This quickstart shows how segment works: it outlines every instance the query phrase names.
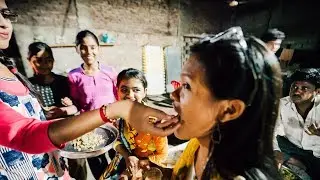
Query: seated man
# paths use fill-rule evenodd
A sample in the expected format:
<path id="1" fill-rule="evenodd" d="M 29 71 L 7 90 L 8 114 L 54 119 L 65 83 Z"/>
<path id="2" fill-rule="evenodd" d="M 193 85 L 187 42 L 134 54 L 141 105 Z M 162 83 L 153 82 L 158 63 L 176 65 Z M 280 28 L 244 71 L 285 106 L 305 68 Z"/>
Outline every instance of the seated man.
<path id="1" fill-rule="evenodd" d="M 282 98 L 280 102 L 279 117 L 275 129 L 274 147 L 276 159 L 279 164 L 287 163 L 292 164 L 306 170 L 306 171 L 312 179 L 320 179 L 320 98 L 319 94 L 320 82 L 320 73 L 315 69 L 305 69 L 303 70 L 298 70 L 292 74 L 291 78 L 292 82 L 290 90 L 289 97 Z"/>

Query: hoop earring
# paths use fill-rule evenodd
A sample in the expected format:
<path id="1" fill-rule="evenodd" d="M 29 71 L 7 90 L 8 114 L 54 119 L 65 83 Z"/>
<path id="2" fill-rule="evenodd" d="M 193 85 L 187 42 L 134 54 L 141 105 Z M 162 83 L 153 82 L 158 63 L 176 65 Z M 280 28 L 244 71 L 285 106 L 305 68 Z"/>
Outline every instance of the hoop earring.
<path id="1" fill-rule="evenodd" d="M 222 138 L 221 133 L 220 126 L 220 122 L 219 120 L 213 131 L 212 138 L 214 144 L 220 144 Z"/>

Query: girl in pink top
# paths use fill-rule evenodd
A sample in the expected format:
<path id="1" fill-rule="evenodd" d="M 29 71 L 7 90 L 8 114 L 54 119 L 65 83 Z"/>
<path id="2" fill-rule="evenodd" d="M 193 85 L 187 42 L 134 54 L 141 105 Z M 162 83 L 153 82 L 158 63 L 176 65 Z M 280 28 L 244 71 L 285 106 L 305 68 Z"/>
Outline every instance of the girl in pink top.
<path id="1" fill-rule="evenodd" d="M 85 30 L 78 33 L 76 37 L 76 48 L 84 63 L 80 67 L 73 70 L 69 72 L 68 79 L 70 84 L 71 92 L 71 96 L 76 105 L 81 112 L 83 112 L 100 108 L 104 104 L 106 104 L 115 102 L 117 96 L 116 92 L 116 80 L 117 74 L 112 67 L 105 66 L 99 63 L 97 59 L 99 52 L 99 42 L 96 36 L 90 31 Z"/>
<path id="2" fill-rule="evenodd" d="M 75 104 L 81 112 L 97 109 L 103 105 L 115 102 L 117 96 L 116 93 L 116 83 L 117 73 L 111 67 L 105 66 L 100 64 L 97 59 L 99 52 L 99 42 L 96 36 L 90 30 L 85 30 L 78 33 L 76 37 L 76 49 L 84 63 L 79 67 L 69 72 L 68 78 L 71 92 L 70 95 Z M 87 179 L 87 173 L 84 159 L 69 159 L 68 162 L 71 176 L 76 179 Z M 108 164 L 105 153 L 99 156 L 87 159 L 91 171 L 95 178 L 98 179 L 102 173 L 104 169 Z"/>

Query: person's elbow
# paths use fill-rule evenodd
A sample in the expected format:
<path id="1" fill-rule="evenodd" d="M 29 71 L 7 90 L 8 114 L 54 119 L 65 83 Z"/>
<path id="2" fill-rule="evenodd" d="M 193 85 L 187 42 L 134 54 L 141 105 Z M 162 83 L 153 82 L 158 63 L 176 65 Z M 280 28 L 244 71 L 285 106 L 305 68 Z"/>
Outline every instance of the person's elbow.
<path id="1" fill-rule="evenodd" d="M 27 124 L 19 129 L 14 136 L 12 136 L 10 143 L 14 149 L 28 153 L 33 154 L 37 154 L 41 153 L 48 152 L 58 149 L 58 147 L 52 143 L 51 139 L 49 138 L 48 133 L 49 125 L 52 123 L 48 121 L 44 121 L 34 120 L 35 121 L 31 121 Z"/>
<path id="2" fill-rule="evenodd" d="M 30 154 L 38 154 L 46 152 L 49 152 L 55 150 L 54 148 L 47 148 L 41 147 L 40 143 L 32 141 L 27 140 L 27 138 L 19 137 L 15 137 L 10 140 L 6 146 L 11 149 L 13 149 L 22 152 Z"/>

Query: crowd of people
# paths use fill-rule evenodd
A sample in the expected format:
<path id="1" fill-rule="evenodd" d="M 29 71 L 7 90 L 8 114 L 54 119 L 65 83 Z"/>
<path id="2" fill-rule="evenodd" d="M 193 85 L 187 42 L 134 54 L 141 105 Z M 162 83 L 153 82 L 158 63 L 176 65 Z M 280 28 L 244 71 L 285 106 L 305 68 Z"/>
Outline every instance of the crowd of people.
<path id="1" fill-rule="evenodd" d="M 163 163 L 168 155 L 168 141 L 167 136 L 173 133 L 180 139 L 190 141 L 174 166 L 171 177 L 165 177 L 172 180 L 215 179 L 250 179 L 273 180 L 282 179 L 280 168 L 285 166 L 302 173 L 306 179 L 320 179 L 320 116 L 320 73 L 316 68 L 300 69 L 294 72 L 290 78 L 290 91 L 288 97 L 282 97 L 282 74 L 278 59 L 275 55 L 285 37 L 284 33 L 276 29 L 269 29 L 260 39 L 253 37 L 245 37 L 240 27 L 233 27 L 225 31 L 202 39 L 191 47 L 190 57 L 182 67 L 180 84 L 171 95 L 177 115 L 169 115 L 159 110 L 147 106 L 146 100 L 148 89 L 148 83 L 142 71 L 131 68 L 125 69 L 118 73 L 112 67 L 102 64 L 99 60 L 99 41 L 95 34 L 88 30 L 80 31 L 76 37 L 76 50 L 83 62 L 79 67 L 70 71 L 67 78 L 52 72 L 55 60 L 51 48 L 44 42 L 34 42 L 29 45 L 27 59 L 34 73 L 33 77 L 27 79 L 18 72 L 14 60 L 2 53 L 0 59 L 0 179 L 63 179 L 69 176 L 78 180 L 88 179 L 88 166 L 95 179 L 143 179 L 143 172 L 153 167 L 166 168 Z M 67 159 L 60 157 L 59 151 L 66 143 L 91 131 L 105 124 L 117 127 L 119 136 L 112 150 L 99 156 L 86 159 Z M 0 32 L 7 35 L 0 38 L 0 50 L 8 48 L 12 32 L 12 19 L 16 16 L 6 5 L 5 1 L 1 0 Z M 156 117 L 155 121 L 150 121 L 150 117 Z"/>

